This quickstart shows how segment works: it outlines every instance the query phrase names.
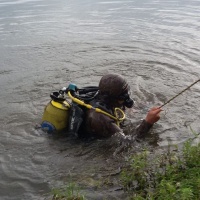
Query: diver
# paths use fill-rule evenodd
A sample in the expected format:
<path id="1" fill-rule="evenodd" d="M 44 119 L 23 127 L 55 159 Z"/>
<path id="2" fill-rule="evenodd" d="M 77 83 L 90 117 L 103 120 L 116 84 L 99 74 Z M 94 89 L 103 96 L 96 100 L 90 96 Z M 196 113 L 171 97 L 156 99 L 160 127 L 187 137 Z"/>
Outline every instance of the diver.
<path id="1" fill-rule="evenodd" d="M 100 78 L 98 95 L 90 102 L 93 108 L 99 108 L 109 114 L 113 116 L 115 115 L 115 108 L 121 108 L 124 112 L 126 108 L 130 108 L 135 104 L 129 93 L 130 87 L 124 77 L 118 74 L 113 73 L 111 74 L 107 74 Z M 124 136 L 123 130 L 116 122 L 114 119 L 109 116 L 99 112 L 96 112 L 95 109 L 86 109 L 83 122 L 80 129 L 79 136 L 83 136 L 86 135 L 99 138 L 105 138 L 110 137 L 118 133 Z M 154 107 L 150 109 L 145 118 L 141 123 L 135 130 L 136 138 L 143 138 L 149 131 L 155 122 L 156 123 L 160 118 L 160 113 L 162 109 L 158 107 Z"/>
<path id="2" fill-rule="evenodd" d="M 137 139 L 145 137 L 155 122 L 156 123 L 160 118 L 160 112 L 163 110 L 159 107 L 154 107 L 150 109 L 145 118 L 134 131 L 129 131 L 129 133 L 125 135 L 124 125 L 125 119 L 125 113 L 126 108 L 130 108 L 134 106 L 134 102 L 130 95 L 130 87 L 124 77 L 118 74 L 113 73 L 111 74 L 106 74 L 101 78 L 98 86 L 91 86 L 82 88 L 78 88 L 75 84 L 72 83 L 58 92 L 54 92 L 50 94 L 51 100 L 45 108 L 41 125 L 42 129 L 48 132 L 54 132 L 61 131 L 65 129 L 69 134 L 74 135 L 80 138 L 108 138 L 114 135 L 119 135 L 123 137 L 131 133 L 132 136 L 137 138 Z M 64 95 L 67 94 L 71 101 L 70 103 Z"/>

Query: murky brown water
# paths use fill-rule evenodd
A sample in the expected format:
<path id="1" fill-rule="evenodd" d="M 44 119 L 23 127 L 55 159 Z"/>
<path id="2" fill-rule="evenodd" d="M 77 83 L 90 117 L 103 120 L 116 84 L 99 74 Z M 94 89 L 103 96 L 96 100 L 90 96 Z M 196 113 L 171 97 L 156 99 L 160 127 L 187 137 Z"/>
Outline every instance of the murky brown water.
<path id="1" fill-rule="evenodd" d="M 131 1 L 127 0 L 120 1 L 96 0 L 62 0 L 58 1 L 50 0 L 0 0 L 0 115 L 0 200 L 33 200 L 46 199 L 52 187 L 60 186 L 65 182 L 74 181 L 83 186 L 87 199 L 126 199 L 112 174 L 117 174 L 122 164 L 123 156 L 113 156 L 113 153 L 118 146 L 107 141 L 96 141 L 85 143 L 69 137 L 61 137 L 55 138 L 34 128 L 40 122 L 44 107 L 49 100 L 49 93 L 68 85 L 69 82 L 75 82 L 78 86 L 97 85 L 101 76 L 108 72 L 116 72 L 125 76 L 129 81 L 136 104 L 135 108 L 128 112 L 128 116 L 135 120 L 143 118 L 150 107 L 157 105 L 172 97 L 200 77 L 200 34 L 200 2 L 196 0 L 187 1 L 177 0 L 168 1 L 146 0 Z M 147 141 L 143 144 L 134 143 L 135 150 L 148 146 L 157 149 L 165 147 L 169 141 L 174 144 L 180 144 L 191 136 L 190 125 L 194 131 L 200 132 L 199 120 L 200 116 L 199 100 L 200 94 L 200 83 L 196 85 L 165 107 L 161 120 L 152 130 L 152 138 L 157 138 L 153 145 Z"/>

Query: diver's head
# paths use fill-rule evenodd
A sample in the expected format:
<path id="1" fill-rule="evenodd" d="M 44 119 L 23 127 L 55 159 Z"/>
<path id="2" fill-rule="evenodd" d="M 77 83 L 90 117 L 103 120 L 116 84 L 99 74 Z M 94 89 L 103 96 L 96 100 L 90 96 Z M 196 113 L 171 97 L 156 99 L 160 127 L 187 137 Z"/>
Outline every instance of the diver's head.
<path id="1" fill-rule="evenodd" d="M 130 108 L 132 107 L 134 103 L 132 99 L 130 97 L 130 88 L 125 78 L 122 76 L 118 74 L 113 73 L 111 74 L 107 74 L 102 77 L 99 83 L 99 89 L 100 95 L 106 96 L 110 101 L 110 102 L 116 106 L 124 106 Z"/>

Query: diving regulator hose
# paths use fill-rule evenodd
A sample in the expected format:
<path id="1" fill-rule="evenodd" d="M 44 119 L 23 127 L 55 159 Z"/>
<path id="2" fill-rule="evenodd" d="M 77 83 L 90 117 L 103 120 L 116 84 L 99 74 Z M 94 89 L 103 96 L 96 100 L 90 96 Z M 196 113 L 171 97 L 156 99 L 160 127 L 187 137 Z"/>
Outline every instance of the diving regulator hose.
<path id="1" fill-rule="evenodd" d="M 79 99 L 72 96 L 70 91 L 68 91 L 67 95 L 68 93 L 68 95 L 72 100 L 73 101 L 76 103 L 89 109 L 93 109 L 97 112 L 101 113 L 107 116 L 108 116 L 116 121 L 116 124 L 119 126 L 121 122 L 125 119 L 125 113 L 119 108 L 115 108 L 115 116 L 110 114 L 109 113 L 102 110 L 101 109 L 92 107 L 92 105 L 88 104 L 87 104 L 83 101 Z M 123 117 L 119 117 L 120 114 Z"/>

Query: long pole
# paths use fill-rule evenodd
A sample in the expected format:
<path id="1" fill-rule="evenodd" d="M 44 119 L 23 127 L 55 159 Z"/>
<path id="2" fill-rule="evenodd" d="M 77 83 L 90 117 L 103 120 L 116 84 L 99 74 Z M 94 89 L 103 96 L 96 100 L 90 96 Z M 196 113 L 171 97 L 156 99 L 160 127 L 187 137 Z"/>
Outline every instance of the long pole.
<path id="1" fill-rule="evenodd" d="M 200 81 L 200 79 L 199 79 L 193 83 L 186 88 L 182 91 L 170 99 L 161 106 L 159 107 L 161 108 L 173 100 L 187 90 L 198 82 Z"/>

